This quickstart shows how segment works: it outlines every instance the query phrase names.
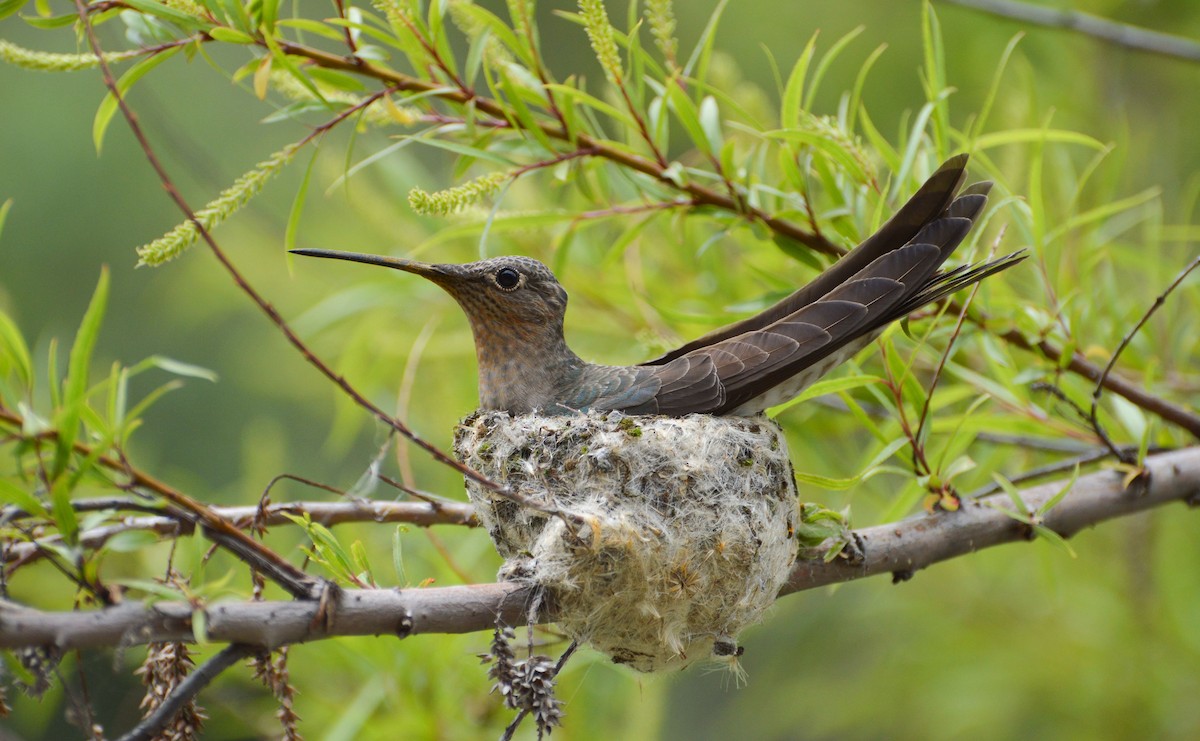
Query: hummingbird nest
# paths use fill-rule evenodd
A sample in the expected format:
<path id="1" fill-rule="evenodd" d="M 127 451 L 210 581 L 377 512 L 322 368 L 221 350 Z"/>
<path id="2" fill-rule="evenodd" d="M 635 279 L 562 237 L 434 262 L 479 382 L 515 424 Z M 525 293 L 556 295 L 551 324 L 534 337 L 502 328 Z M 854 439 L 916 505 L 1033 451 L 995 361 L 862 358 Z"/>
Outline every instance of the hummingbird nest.
<path id="1" fill-rule="evenodd" d="M 794 476 L 781 429 L 763 417 L 686 416 L 626 416 L 614 411 L 551 417 L 480 411 L 464 420 L 456 430 L 454 448 L 459 461 L 512 488 L 517 500 L 535 503 L 537 508 L 524 506 L 468 479 L 466 491 L 505 562 L 498 577 L 545 589 L 557 611 L 558 624 L 571 638 L 589 644 L 618 662 L 646 672 L 680 668 L 706 656 L 736 664 L 738 633 L 760 620 L 785 581 L 796 557 L 795 527 L 799 516 Z"/>

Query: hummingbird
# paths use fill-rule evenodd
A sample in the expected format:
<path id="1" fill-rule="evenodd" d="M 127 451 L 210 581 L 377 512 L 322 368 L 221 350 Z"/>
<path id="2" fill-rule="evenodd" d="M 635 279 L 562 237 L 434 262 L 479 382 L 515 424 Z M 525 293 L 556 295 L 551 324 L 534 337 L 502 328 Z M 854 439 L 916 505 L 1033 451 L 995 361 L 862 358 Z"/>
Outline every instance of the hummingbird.
<path id="1" fill-rule="evenodd" d="M 676 416 L 694 414 L 752 416 L 792 398 L 875 339 L 892 322 L 1024 260 L 1023 250 L 988 262 L 940 270 L 982 212 L 992 183 L 984 181 L 962 189 L 968 156 L 962 153 L 941 165 L 886 224 L 809 283 L 764 311 L 716 330 L 639 365 L 612 366 L 587 363 L 568 347 L 563 330 L 568 294 L 545 264 L 525 256 L 502 256 L 465 264 L 431 264 L 395 257 L 317 249 L 293 249 L 294 254 L 380 265 L 419 275 L 438 285 L 455 299 L 469 319 L 476 347 L 480 404 L 486 410 L 557 415 L 597 410 Z"/>

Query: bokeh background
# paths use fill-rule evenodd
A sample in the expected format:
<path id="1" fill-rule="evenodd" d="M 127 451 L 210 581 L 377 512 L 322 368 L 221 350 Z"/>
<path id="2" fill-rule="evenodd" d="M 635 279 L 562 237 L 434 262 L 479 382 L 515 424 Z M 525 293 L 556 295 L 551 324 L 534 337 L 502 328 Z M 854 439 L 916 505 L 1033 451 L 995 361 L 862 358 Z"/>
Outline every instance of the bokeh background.
<path id="1" fill-rule="evenodd" d="M 1179 506 L 1105 525 L 1072 541 L 1077 557 L 1041 542 L 1003 547 L 933 568 L 896 587 L 880 578 L 782 599 L 765 624 L 745 635 L 747 685 L 739 688 L 728 674 L 695 669 L 668 677 L 642 677 L 586 653 L 565 672 L 560 696 L 568 703 L 562 738 L 1195 738 L 1200 732 L 1200 521 Z M 42 366 L 53 337 L 69 343 L 103 264 L 112 268 L 112 298 L 96 366 L 161 354 L 214 370 L 217 383 L 193 380 L 152 407 L 130 450 L 135 463 L 209 503 L 251 503 L 281 471 L 352 488 L 385 441 L 382 431 L 310 369 L 199 246 L 166 267 L 135 269 L 134 247 L 161 235 L 180 219 L 122 121 L 114 122 L 99 155 L 92 144 L 92 119 L 104 92 L 97 72 L 49 75 L 0 65 L 0 198 L 15 201 L 0 241 L 0 305 L 22 328 Z M 1112 144 L 1093 202 L 1160 189 L 1150 205 L 1086 244 L 1116 245 L 1111 257 L 1089 263 L 1104 280 L 1080 286 L 1072 312 L 1081 321 L 1123 292 L 1148 297 L 1108 324 L 1089 325 L 1088 342 L 1107 348 L 1198 248 L 1193 240 L 1147 242 L 1143 223 L 1191 225 L 1200 172 L 1200 64 L 1132 52 L 1064 31 L 1034 28 L 935 2 L 942 26 L 955 125 L 961 126 L 979 109 L 1006 45 L 1022 31 L 992 113 L 994 128 L 1054 125 Z M 468 327 L 451 300 L 414 278 L 350 265 L 291 261 L 283 251 L 286 222 L 307 163 L 304 154 L 216 235 L 244 272 L 315 347 L 385 408 L 398 408 L 423 436 L 448 449 L 454 421 L 475 408 L 474 364 Z M 297 647 L 290 654 L 303 731 L 308 738 L 493 738 L 507 720 L 475 659 L 489 638 L 478 636 L 338 640 Z M 716 41 L 724 82 L 772 107 L 779 98 L 772 65 L 787 72 L 814 31 L 824 49 L 860 25 L 862 31 L 829 70 L 813 110 L 831 114 L 872 50 L 887 45 L 863 88 L 874 125 L 892 137 L 923 103 L 920 2 L 889 0 L 784 3 L 736 0 L 725 12 Z M 571 340 L 581 354 L 602 362 L 634 362 L 652 353 L 656 339 L 639 301 L 664 310 L 701 295 L 713 323 L 736 316 L 737 306 L 775 288 L 763 273 L 807 278 L 807 268 L 783 260 L 763 242 L 730 238 L 691 259 L 684 243 L 708 239 L 705 225 L 688 226 L 665 246 L 695 273 L 671 273 L 648 235 L 630 248 L 654 266 L 642 284 L 629 279 L 628 261 L 600 259 L 626 222 L 584 231 L 559 277 L 572 293 Z M 345 167 L 393 143 L 386 131 L 337 131 L 317 157 L 297 245 L 468 260 L 479 253 L 479 230 L 411 213 L 405 196 L 413 185 L 432 190 L 454 182 L 446 153 L 407 147 L 338 185 Z M 238 50 L 218 49 L 213 61 L 174 59 L 143 81 L 130 97 L 166 165 L 195 206 L 306 130 L 295 122 L 263 123 L 278 106 L 233 86 L 227 74 L 244 61 Z M 390 584 L 491 580 L 499 563 L 483 532 L 403 532 L 405 572 Z M 862 439 L 838 410 L 816 407 L 785 414 L 797 468 L 835 477 L 852 476 L 864 463 Z M 211 739 L 274 736 L 271 699 L 246 676 L 230 676 L 204 695 Z M 1200 4 L 1187 0 L 1042 2 L 1200 39 Z M 91 696 L 109 730 L 130 726 L 140 689 L 126 671 L 139 657 L 88 656 Z M 554 71 L 601 77 L 581 29 L 552 14 L 574 4 L 543 2 L 539 10 L 544 50 Z M 874 524 L 891 511 L 902 482 L 882 475 L 848 492 L 807 491 L 803 498 L 851 509 L 854 524 Z M 79 733 L 62 722 L 64 695 L 55 689 L 40 703 L 20 700 L 5 726 L 20 738 L 65 738 Z M 487 249 L 554 259 L 562 232 L 536 227 L 494 235 Z M 453 473 L 403 449 L 386 464 L 410 470 L 422 488 L 461 498 L 461 482 Z M 75 51 L 72 32 L 45 33 L 11 17 L 0 24 L 0 37 L 34 49 Z M 716 4 L 698 0 L 675 7 L 684 49 L 694 45 Z M 1026 458 L 1000 449 L 973 451 L 980 468 L 965 488 L 986 483 L 991 469 L 1017 474 Z M 378 564 L 390 563 L 391 526 L 339 528 L 339 537 L 363 540 Z M 1194 373 L 1194 354 L 1163 346 L 1158 378 Z M 145 578 L 162 550 L 130 555 L 109 565 L 116 574 Z M 12 584 L 15 598 L 63 607 L 32 573 Z M 1018 148 L 998 157 L 1014 191 L 1027 181 L 1027 156 Z M 1047 191 L 1060 184 L 1055 162 L 1087 163 L 1085 155 L 1065 147 L 1046 155 Z M 277 500 L 328 496 L 285 483 L 273 493 Z M 1200 307 L 1195 286 L 1178 294 L 1178 318 Z M 195 578 L 216 581 L 235 569 L 217 559 Z M 513 191 L 506 208 L 533 207 L 543 195 Z M 184 541 L 179 558 L 197 563 L 204 544 Z M 1031 268 L 1002 279 L 1034 285 L 1040 280 Z M 134 385 L 142 394 L 167 379 L 147 374 Z M 1181 382 L 1168 392 L 1186 403 L 1197 389 Z M 120 44 L 118 23 L 103 28 L 106 45 Z M 297 534 L 276 533 L 281 550 L 301 542 Z M 694 335 L 706 327 L 698 318 L 676 328 Z M 609 13 L 620 24 L 626 4 L 614 2 Z M 1161 338 L 1194 324 L 1161 326 Z M 1024 246 L 1019 231 L 1005 245 Z"/>

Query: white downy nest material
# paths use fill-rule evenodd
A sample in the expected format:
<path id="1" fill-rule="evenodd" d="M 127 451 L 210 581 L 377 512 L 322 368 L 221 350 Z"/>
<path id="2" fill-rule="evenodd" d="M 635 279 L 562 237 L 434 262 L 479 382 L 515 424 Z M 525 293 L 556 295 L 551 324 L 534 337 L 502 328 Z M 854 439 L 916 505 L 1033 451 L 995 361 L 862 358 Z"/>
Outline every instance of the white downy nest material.
<path id="1" fill-rule="evenodd" d="M 799 514 L 793 471 L 781 429 L 766 418 L 625 416 L 611 411 L 554 417 L 482 412 L 465 419 L 456 430 L 455 451 L 460 461 L 546 507 L 560 510 L 586 525 L 569 525 L 561 518 L 526 508 L 468 480 L 468 494 L 505 562 L 499 577 L 546 589 L 558 611 L 559 625 L 568 635 L 609 655 L 615 661 L 646 672 L 680 668 L 707 656 L 736 663 L 738 633 L 760 620 L 786 579 L 798 551 L 794 533 Z"/>

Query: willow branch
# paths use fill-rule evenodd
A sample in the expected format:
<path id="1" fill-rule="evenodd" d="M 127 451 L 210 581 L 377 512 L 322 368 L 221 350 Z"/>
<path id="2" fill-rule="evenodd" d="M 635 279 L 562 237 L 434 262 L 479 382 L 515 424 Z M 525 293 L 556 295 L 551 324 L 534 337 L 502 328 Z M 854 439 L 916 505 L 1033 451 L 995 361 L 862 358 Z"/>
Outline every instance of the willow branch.
<path id="1" fill-rule="evenodd" d="M 1058 9 L 1009 0 L 938 0 L 944 3 L 958 6 L 1000 17 L 1021 21 L 1041 26 L 1069 30 L 1125 48 L 1193 62 L 1200 62 L 1200 43 L 1188 38 L 1155 31 L 1114 21 L 1081 11 Z"/>
<path id="2" fill-rule="evenodd" d="M 337 636 L 461 633 L 493 629 L 498 614 L 508 626 L 525 624 L 534 590 L 510 583 L 419 589 L 344 590 L 328 608 L 327 620 L 318 620 L 320 607 L 314 602 L 230 602 L 205 607 L 206 635 L 209 641 L 251 644 L 268 648 Z M 921 515 L 904 521 L 853 531 L 858 550 L 857 558 L 824 560 L 830 546 L 815 549 L 795 566 L 781 595 L 880 574 L 907 575 L 936 563 L 1004 543 L 1031 539 L 1030 527 L 1005 511 L 1013 505 L 1006 494 L 973 501 L 965 501 L 959 511 Z M 147 604 L 130 602 L 96 611 L 47 612 L 0 600 L 0 648 L 53 645 L 61 649 L 125 646 L 153 641 L 194 641 L 192 619 L 197 606 L 180 602 Z M 1081 476 L 1069 493 L 1041 518 L 1041 523 L 1065 538 L 1104 521 L 1179 501 L 1200 506 L 1200 446 L 1149 457 L 1145 464 L 1150 476 L 1147 484 L 1133 490 L 1124 488 L 1121 473 L 1107 471 Z M 1066 483 L 1062 481 L 1024 489 L 1021 498 L 1031 511 L 1019 515 L 1030 516 L 1058 494 Z M 542 618 L 554 617 L 550 608 Z"/>
<path id="3" fill-rule="evenodd" d="M 673 189 L 682 190 L 699 203 L 742 214 L 762 223 L 774 232 L 806 246 L 820 253 L 836 257 L 844 253 L 843 249 L 823 236 L 803 229 L 789 221 L 775 217 L 758 208 L 749 208 L 723 193 L 694 182 L 679 183 L 666 166 L 652 159 L 623 150 L 585 133 L 567 131 L 559 122 L 537 121 L 538 128 L 550 138 L 570 142 L 580 149 L 594 150 L 594 155 L 646 175 Z M 308 59 L 323 68 L 338 70 L 379 80 L 401 91 L 430 94 L 440 99 L 459 104 L 471 104 L 477 110 L 498 120 L 509 120 L 513 118 L 498 101 L 455 88 L 447 88 L 433 82 L 413 77 L 355 57 L 344 57 L 290 41 L 279 41 L 279 47 L 287 54 Z"/>

